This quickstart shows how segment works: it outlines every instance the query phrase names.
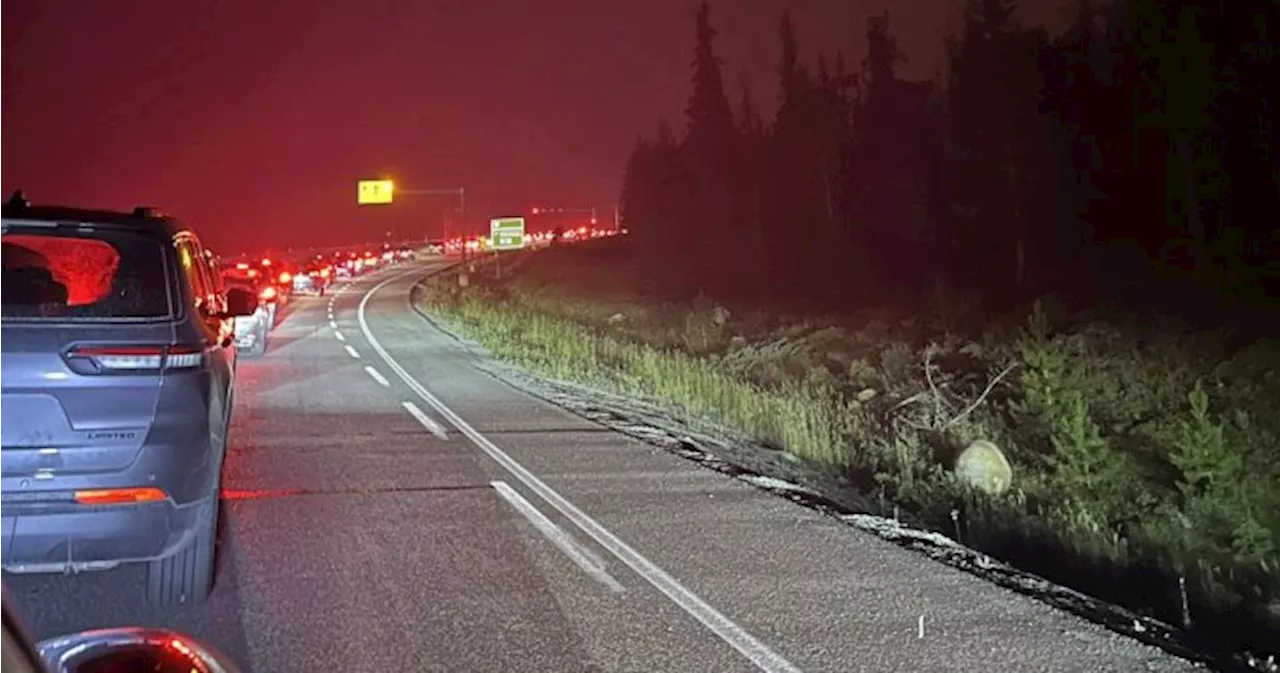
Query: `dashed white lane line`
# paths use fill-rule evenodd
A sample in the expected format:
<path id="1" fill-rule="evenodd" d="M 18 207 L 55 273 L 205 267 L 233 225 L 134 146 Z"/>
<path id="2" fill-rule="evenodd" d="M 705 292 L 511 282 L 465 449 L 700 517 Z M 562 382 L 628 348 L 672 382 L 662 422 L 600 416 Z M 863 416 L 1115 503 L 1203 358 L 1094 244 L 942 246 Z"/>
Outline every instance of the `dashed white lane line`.
<path id="1" fill-rule="evenodd" d="M 367 365 L 364 368 L 367 373 L 377 382 L 384 387 L 390 387 L 390 382 L 378 370 L 371 366 Z"/>
<path id="2" fill-rule="evenodd" d="M 334 330 L 334 334 L 335 338 L 340 341 L 344 341 L 344 343 L 346 339 L 344 335 L 339 331 Z"/>
<path id="3" fill-rule="evenodd" d="M 448 439 L 447 433 L 444 427 L 437 422 L 412 402 L 406 401 L 402 403 L 403 407 L 434 435 L 440 439 Z"/>
<path id="4" fill-rule="evenodd" d="M 604 563 L 597 555 L 583 546 L 566 531 L 548 518 L 508 484 L 502 481 L 492 481 L 491 485 L 499 495 L 521 514 L 541 533 L 585 572 L 615 593 L 625 592 L 625 588 L 608 572 Z"/>
<path id="5" fill-rule="evenodd" d="M 766 673 L 802 673 L 799 668 L 691 591 L 671 575 L 644 556 L 557 492 L 482 434 L 430 392 L 396 361 L 371 331 L 366 314 L 368 303 L 377 292 L 390 283 L 421 270 L 415 270 L 388 278 L 365 292 L 357 308 L 357 320 L 364 336 L 377 355 L 419 398 L 435 410 L 482 451 L 597 543 L 642 577 L 679 607 L 762 671 Z"/>
<path id="6" fill-rule="evenodd" d="M 329 320 L 329 327 L 332 329 L 337 330 L 338 328 L 337 322 L 334 320 Z"/>
<path id="7" fill-rule="evenodd" d="M 353 358 L 358 359 L 361 357 L 358 351 L 350 345 L 346 345 L 345 349 L 349 355 Z"/>

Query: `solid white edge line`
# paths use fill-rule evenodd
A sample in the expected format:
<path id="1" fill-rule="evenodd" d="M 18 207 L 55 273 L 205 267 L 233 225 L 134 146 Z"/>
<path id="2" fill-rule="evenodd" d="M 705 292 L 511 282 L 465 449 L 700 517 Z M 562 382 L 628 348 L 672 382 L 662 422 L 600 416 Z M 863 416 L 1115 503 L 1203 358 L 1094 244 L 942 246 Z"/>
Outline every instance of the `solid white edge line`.
<path id="1" fill-rule="evenodd" d="M 391 370 L 417 395 L 472 441 L 476 446 L 584 532 L 725 642 L 766 673 L 801 673 L 800 669 L 697 596 L 672 576 L 635 550 L 556 492 L 476 430 L 420 384 L 389 354 L 370 330 L 366 316 L 367 305 L 374 294 L 388 284 L 405 276 L 424 273 L 419 269 L 388 278 L 366 292 L 357 307 L 357 320 L 362 332 L 372 348 Z"/>
<path id="2" fill-rule="evenodd" d="M 569 533 L 553 522 L 508 484 L 502 481 L 492 481 L 491 485 L 499 495 L 528 520 L 538 531 L 558 548 L 586 573 L 615 593 L 624 593 L 625 589 L 607 570 L 602 560 L 575 540 Z"/>
<path id="3" fill-rule="evenodd" d="M 364 369 L 376 382 L 385 387 L 390 387 L 390 382 L 380 372 L 370 365 L 366 365 Z"/>
<path id="4" fill-rule="evenodd" d="M 346 345 L 345 349 L 349 355 L 353 358 L 359 359 L 360 355 L 356 349 L 350 345 Z"/>
<path id="5" fill-rule="evenodd" d="M 401 404 L 407 411 L 436 437 L 443 440 L 448 440 L 446 429 L 433 419 L 424 411 L 415 405 L 413 402 L 406 401 Z"/>
<path id="6" fill-rule="evenodd" d="M 346 340 L 345 335 L 344 335 L 339 331 L 335 330 L 334 335 L 337 340 L 345 342 Z"/>

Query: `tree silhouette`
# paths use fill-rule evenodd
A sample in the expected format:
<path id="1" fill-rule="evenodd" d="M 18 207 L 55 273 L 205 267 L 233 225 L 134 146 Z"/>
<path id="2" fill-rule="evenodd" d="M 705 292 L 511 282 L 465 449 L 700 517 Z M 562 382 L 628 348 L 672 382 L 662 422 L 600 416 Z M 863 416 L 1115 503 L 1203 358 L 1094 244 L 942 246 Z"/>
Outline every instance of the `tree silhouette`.
<path id="1" fill-rule="evenodd" d="M 728 103 L 708 5 L 697 8 L 690 94 L 681 138 L 666 129 L 636 143 L 626 168 L 622 196 L 623 215 L 638 244 L 670 281 L 690 292 L 749 288 L 760 295 L 822 297 L 837 304 L 873 300 L 915 300 L 936 283 L 975 290 L 993 302 L 1019 302 L 1052 289 L 1146 298 L 1162 280 L 1148 272 L 1153 254 L 1166 272 L 1177 272 L 1179 248 L 1191 251 L 1190 267 L 1218 282 L 1226 269 L 1236 290 L 1264 285 L 1275 237 L 1258 213 L 1280 209 L 1280 139 L 1275 120 L 1274 46 L 1264 17 L 1205 3 L 1168 4 L 1154 0 L 1077 0 L 1071 25 L 1056 37 L 1017 24 L 1013 0 L 965 0 L 961 30 L 947 40 L 947 71 L 940 81 L 906 82 L 896 71 L 907 56 L 895 41 L 887 13 L 869 18 L 865 28 L 867 51 L 857 72 L 846 72 L 842 53 L 803 60 L 789 10 L 778 20 L 778 113 L 762 121 L 744 81 L 738 115 Z"/>

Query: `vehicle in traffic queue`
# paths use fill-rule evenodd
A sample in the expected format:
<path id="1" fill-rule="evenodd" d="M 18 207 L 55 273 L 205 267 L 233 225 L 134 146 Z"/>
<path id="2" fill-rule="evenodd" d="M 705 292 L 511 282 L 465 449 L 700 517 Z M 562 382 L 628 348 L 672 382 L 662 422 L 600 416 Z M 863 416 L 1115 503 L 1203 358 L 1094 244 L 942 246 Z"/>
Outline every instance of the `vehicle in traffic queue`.
<path id="1" fill-rule="evenodd" d="M 270 257 L 264 257 L 259 263 L 264 275 L 269 279 L 275 289 L 274 300 L 281 305 L 287 304 L 292 298 L 294 286 L 293 279 L 298 273 L 297 265 Z"/>
<path id="2" fill-rule="evenodd" d="M 3 207 L 0 349 L 0 515 L 3 519 L 3 569 L 12 573 L 62 573 L 109 569 L 128 562 L 145 565 L 147 598 L 158 605 L 202 603 L 212 586 L 220 488 L 234 393 L 236 354 L 232 341 L 235 318 L 254 314 L 258 303 L 253 293 L 218 283 L 197 234 L 179 221 L 148 207 L 122 212 L 31 205 L 18 192 Z"/>
<path id="3" fill-rule="evenodd" d="M 283 292 L 275 274 L 268 268 L 258 263 L 241 261 L 230 265 L 224 265 L 222 269 L 222 277 L 228 282 L 236 281 L 239 286 L 253 288 L 259 302 L 265 309 L 268 318 L 266 322 L 268 329 L 274 329 L 278 323 L 282 307 L 291 296 L 292 292 Z M 290 280 L 290 291 L 293 284 Z"/>
<path id="4" fill-rule="evenodd" d="M 323 296 L 334 279 L 333 266 L 322 261 L 318 261 L 307 265 L 305 272 L 299 273 L 293 277 L 293 291 L 298 294 L 305 294 L 319 296 Z"/>
<path id="5" fill-rule="evenodd" d="M 269 335 L 275 324 L 277 304 L 271 300 L 275 291 L 271 284 L 258 276 L 252 278 L 243 276 L 224 277 L 228 287 L 240 288 L 259 298 L 257 309 L 250 315 L 236 317 L 234 324 L 234 341 L 237 348 L 247 356 L 256 357 L 265 354 L 268 346 Z"/>

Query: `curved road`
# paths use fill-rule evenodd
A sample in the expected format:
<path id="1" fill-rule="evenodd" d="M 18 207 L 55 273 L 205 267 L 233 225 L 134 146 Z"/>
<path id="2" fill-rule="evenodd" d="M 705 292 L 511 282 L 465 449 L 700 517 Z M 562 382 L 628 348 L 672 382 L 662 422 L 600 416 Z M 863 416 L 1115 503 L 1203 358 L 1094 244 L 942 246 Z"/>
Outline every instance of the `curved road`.
<path id="1" fill-rule="evenodd" d="M 277 673 L 296 671 L 769 671 L 1170 671 L 1191 669 L 1187 663 L 849 528 L 830 518 L 607 430 L 494 380 L 473 367 L 467 352 L 408 308 L 411 284 L 441 262 L 429 262 L 355 281 L 330 297 L 298 299 L 263 359 L 242 361 L 226 475 L 219 579 L 206 607 L 159 614 L 142 607 L 142 575 L 136 568 L 66 577 L 6 576 L 11 596 L 39 636 L 120 624 L 161 625 L 190 632 L 224 650 L 247 670 Z"/>

